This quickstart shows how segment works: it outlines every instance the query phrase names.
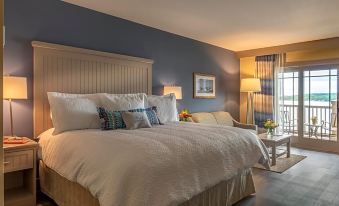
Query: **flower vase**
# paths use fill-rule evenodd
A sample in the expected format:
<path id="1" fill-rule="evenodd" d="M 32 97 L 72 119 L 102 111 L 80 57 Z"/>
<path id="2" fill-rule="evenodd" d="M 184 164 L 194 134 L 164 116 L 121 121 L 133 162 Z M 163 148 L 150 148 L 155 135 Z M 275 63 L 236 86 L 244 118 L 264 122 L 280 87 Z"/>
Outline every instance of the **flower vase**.
<path id="1" fill-rule="evenodd" d="M 272 128 L 268 128 L 267 131 L 267 135 L 273 135 L 274 129 Z"/>

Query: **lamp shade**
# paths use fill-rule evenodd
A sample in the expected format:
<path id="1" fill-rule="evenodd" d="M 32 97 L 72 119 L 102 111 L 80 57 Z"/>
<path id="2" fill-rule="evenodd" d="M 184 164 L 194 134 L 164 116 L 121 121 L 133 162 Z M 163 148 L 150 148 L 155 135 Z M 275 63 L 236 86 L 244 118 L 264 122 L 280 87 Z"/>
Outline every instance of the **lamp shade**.
<path id="1" fill-rule="evenodd" d="M 175 94 L 177 100 L 178 98 L 178 100 L 182 99 L 182 88 L 178 86 L 164 86 L 164 95 L 171 94 L 171 93 Z"/>
<path id="2" fill-rule="evenodd" d="M 6 99 L 27 99 L 27 79 L 24 77 L 5 76 L 3 78 L 3 98 Z"/>
<path id="3" fill-rule="evenodd" d="M 241 84 L 240 89 L 241 92 L 261 92 L 261 88 L 260 79 L 254 78 L 245 78 L 241 80 Z"/>

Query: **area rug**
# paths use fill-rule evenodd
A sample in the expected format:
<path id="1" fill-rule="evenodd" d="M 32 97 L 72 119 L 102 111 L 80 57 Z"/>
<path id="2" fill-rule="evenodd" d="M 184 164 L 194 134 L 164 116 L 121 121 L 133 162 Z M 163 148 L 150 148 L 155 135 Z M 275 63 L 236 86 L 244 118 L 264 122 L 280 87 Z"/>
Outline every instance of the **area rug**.
<path id="1" fill-rule="evenodd" d="M 269 170 L 269 171 L 277 172 L 278 173 L 282 173 L 298 163 L 299 162 L 306 158 L 306 156 L 299 155 L 293 154 L 292 155 L 291 153 L 290 158 L 282 157 L 277 158 L 276 165 L 271 167 Z M 268 170 L 261 165 L 257 164 L 253 167 L 265 170 Z"/>

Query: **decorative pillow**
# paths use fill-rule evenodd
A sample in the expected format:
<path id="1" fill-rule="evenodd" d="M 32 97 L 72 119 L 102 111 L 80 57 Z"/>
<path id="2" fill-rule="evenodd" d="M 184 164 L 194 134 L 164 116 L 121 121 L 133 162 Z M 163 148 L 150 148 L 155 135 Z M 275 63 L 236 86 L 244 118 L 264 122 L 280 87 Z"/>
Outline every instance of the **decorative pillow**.
<path id="1" fill-rule="evenodd" d="M 174 121 L 178 121 L 178 114 L 176 104 L 176 99 L 174 94 L 168 94 L 170 95 L 159 96 L 153 95 L 147 96 L 147 98 L 148 106 L 152 106 L 150 107 L 156 106 L 157 108 L 157 115 L 161 123 L 164 123 Z"/>
<path id="2" fill-rule="evenodd" d="M 117 129 L 126 128 L 125 122 L 124 121 L 122 117 L 122 113 L 127 111 L 124 111 L 110 111 L 104 108 L 98 106 L 97 111 L 99 113 L 99 117 L 101 120 L 101 128 L 104 130 L 112 130 Z M 158 118 L 156 112 L 157 111 L 156 107 L 152 107 L 148 108 L 141 108 L 130 110 L 128 110 L 128 112 L 146 112 L 147 117 L 151 125 L 160 125 L 161 123 Z"/>
<path id="3" fill-rule="evenodd" d="M 112 111 L 127 111 L 132 109 L 141 108 L 145 108 L 146 94 L 142 93 L 138 93 L 136 94 L 104 94 L 104 98 L 102 98 L 102 106 L 106 109 Z"/>
<path id="4" fill-rule="evenodd" d="M 157 107 L 153 106 L 154 107 L 145 108 L 144 110 L 144 108 L 129 110 L 129 112 L 146 112 L 146 114 L 151 125 L 157 125 L 161 124 L 158 118 L 157 113 Z"/>
<path id="5" fill-rule="evenodd" d="M 147 128 L 150 128 L 151 126 L 145 111 L 141 112 L 124 112 L 122 113 L 122 117 L 126 125 L 126 128 L 129 129 Z"/>
<path id="6" fill-rule="evenodd" d="M 97 104 L 94 100 L 95 95 L 92 95 L 89 99 L 89 96 L 83 95 L 79 96 L 65 95 L 59 95 L 62 93 L 48 93 L 48 99 L 49 101 L 53 125 L 55 129 L 54 130 L 53 134 L 57 134 L 61 133 L 65 131 L 85 129 L 96 128 L 100 128 L 100 121 L 97 114 Z"/>
<path id="7" fill-rule="evenodd" d="M 126 128 L 126 126 L 123 120 L 121 111 L 110 111 L 104 108 L 100 107 L 96 109 L 98 110 L 99 116 L 100 120 L 101 118 L 101 128 L 104 130 L 113 130 L 117 129 Z"/>

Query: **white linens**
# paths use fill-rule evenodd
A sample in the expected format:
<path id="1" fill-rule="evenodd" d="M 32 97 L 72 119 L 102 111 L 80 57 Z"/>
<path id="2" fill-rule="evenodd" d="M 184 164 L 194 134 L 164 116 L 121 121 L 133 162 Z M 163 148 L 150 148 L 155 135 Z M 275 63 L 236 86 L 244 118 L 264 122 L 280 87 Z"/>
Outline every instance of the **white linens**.
<path id="1" fill-rule="evenodd" d="M 142 93 L 137 93 L 135 94 L 104 94 L 104 96 L 101 100 L 102 102 L 102 106 L 106 109 L 110 110 L 111 111 L 128 111 L 126 110 L 145 108 L 146 96 L 146 94 Z"/>
<path id="2" fill-rule="evenodd" d="M 51 111 L 53 125 L 55 129 L 53 134 L 58 134 L 66 131 L 84 129 L 100 129 L 100 122 L 97 110 L 97 107 L 100 106 L 100 98 L 105 94 L 72 94 L 53 92 L 49 92 L 47 93 Z"/>
<path id="3" fill-rule="evenodd" d="M 216 125 L 176 122 L 135 130 L 118 130 L 104 131 L 93 129 L 64 132 L 58 135 L 52 136 L 52 129 L 47 131 L 40 136 L 40 144 L 44 163 L 50 168 L 69 180 L 76 182 L 89 190 L 93 196 L 99 198 L 100 206 L 167 206 L 177 205 L 189 199 L 221 181 L 230 179 L 243 169 L 252 167 L 258 161 L 268 167 L 268 156 L 267 151 L 257 136 L 246 130 L 238 128 Z"/>
<path id="4" fill-rule="evenodd" d="M 169 94 L 167 95 L 159 96 L 155 95 L 151 95 L 147 96 L 147 100 L 148 106 L 156 106 L 157 108 L 157 114 L 159 119 L 161 123 L 165 123 L 174 121 L 178 121 L 178 113 L 176 103 L 176 98 L 174 94 Z"/>

